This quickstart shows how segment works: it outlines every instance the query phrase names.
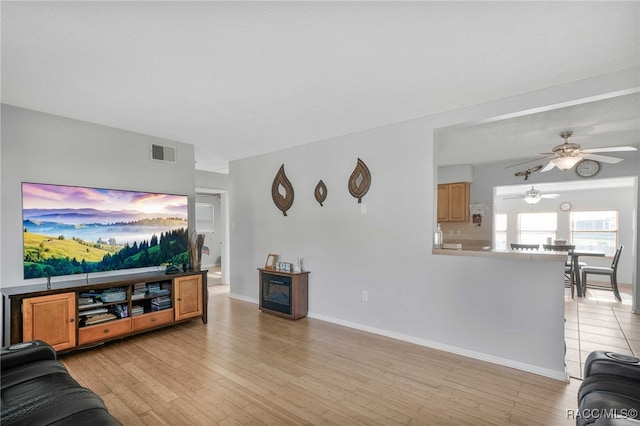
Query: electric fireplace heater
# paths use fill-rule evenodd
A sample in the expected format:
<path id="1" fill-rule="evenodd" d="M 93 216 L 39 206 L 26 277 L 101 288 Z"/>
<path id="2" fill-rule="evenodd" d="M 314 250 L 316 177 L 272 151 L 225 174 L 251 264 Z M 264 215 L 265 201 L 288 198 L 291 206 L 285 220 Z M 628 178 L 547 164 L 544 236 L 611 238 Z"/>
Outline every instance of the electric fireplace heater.
<path id="1" fill-rule="evenodd" d="M 263 274 L 262 285 L 262 307 L 267 309 L 289 315 L 291 315 L 292 310 L 291 299 L 292 277 L 288 276 L 275 275 L 267 274 Z"/>
<path id="2" fill-rule="evenodd" d="M 274 269 L 258 268 L 259 272 L 259 300 L 260 304 L 259 309 L 265 312 L 285 317 L 291 319 L 297 319 L 305 317 L 308 312 L 308 281 L 309 271 L 295 272 L 287 272 Z"/>

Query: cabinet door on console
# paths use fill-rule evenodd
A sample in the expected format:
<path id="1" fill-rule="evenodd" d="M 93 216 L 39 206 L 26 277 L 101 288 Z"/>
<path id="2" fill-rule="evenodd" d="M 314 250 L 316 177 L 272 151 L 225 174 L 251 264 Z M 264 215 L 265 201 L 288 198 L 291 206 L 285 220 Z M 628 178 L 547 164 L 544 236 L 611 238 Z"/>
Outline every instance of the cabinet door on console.
<path id="1" fill-rule="evenodd" d="M 38 339 L 47 342 L 57 351 L 67 349 L 76 346 L 76 324 L 75 320 L 76 312 L 76 294 L 72 292 L 24 299 L 22 307 L 23 317 L 23 341 Z"/>
<path id="2" fill-rule="evenodd" d="M 192 276 L 178 277 L 174 278 L 175 316 L 175 321 L 193 317 L 202 316 L 203 312 L 203 300 L 202 275 L 196 275 Z"/>

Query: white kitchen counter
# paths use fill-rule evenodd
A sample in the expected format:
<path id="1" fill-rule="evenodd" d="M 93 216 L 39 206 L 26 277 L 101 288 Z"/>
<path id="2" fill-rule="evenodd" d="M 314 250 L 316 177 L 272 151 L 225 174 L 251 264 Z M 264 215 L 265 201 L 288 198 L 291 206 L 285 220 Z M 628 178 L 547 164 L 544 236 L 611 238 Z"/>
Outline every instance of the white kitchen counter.
<path id="1" fill-rule="evenodd" d="M 537 251 L 513 250 L 462 250 L 440 249 L 432 249 L 432 254 L 439 255 L 480 257 L 498 259 L 524 260 L 550 262 L 565 262 L 567 258 L 567 252 Z"/>

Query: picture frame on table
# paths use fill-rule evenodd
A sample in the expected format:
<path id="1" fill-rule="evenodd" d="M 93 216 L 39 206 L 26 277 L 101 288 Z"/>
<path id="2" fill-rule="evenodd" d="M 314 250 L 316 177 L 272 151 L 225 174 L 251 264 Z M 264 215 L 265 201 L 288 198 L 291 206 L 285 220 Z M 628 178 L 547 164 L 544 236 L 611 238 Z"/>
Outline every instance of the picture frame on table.
<path id="1" fill-rule="evenodd" d="M 277 266 L 278 259 L 278 255 L 276 254 L 268 254 L 265 265 L 264 269 L 271 270 L 275 270 Z"/>

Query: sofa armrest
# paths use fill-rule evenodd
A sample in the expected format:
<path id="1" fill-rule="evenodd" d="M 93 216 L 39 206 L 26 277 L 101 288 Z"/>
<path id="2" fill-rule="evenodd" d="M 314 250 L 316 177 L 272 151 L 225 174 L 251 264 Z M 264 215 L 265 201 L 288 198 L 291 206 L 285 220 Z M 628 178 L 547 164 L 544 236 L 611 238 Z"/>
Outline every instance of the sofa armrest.
<path id="1" fill-rule="evenodd" d="M 0 354 L 0 362 L 2 371 L 22 364 L 40 360 L 56 360 L 57 357 L 56 352 L 48 343 L 40 340 L 34 340 L 3 347 L 2 348 Z"/>
<path id="2" fill-rule="evenodd" d="M 585 362 L 584 373 L 585 379 L 593 375 L 602 374 L 626 377 L 640 382 L 640 359 L 634 357 L 606 351 L 595 351 L 590 353 Z"/>

